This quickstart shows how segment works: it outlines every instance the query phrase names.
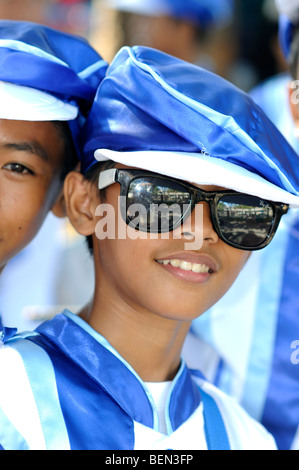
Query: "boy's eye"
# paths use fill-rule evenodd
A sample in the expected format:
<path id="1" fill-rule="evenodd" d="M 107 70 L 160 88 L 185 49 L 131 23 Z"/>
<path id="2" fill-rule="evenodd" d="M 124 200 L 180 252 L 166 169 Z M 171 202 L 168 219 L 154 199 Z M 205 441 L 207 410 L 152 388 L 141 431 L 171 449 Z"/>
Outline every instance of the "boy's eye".
<path id="1" fill-rule="evenodd" d="M 18 163 L 8 163 L 1 168 L 3 168 L 10 171 L 21 174 L 33 174 L 33 172 L 23 165 Z"/>

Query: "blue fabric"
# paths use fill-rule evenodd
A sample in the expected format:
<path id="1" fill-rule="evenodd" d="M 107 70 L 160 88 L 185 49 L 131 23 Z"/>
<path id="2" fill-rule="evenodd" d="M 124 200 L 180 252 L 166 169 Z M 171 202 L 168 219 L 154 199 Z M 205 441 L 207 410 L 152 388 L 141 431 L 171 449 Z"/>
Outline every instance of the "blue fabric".
<path id="1" fill-rule="evenodd" d="M 269 381 L 267 398 L 265 403 L 262 423 L 274 434 L 280 449 L 290 449 L 299 422 L 299 366 L 291 362 L 291 342 L 298 339 L 299 325 L 299 292 L 298 288 L 299 270 L 299 253 L 298 246 L 299 224 L 299 216 L 289 234 L 284 267 L 283 272 L 283 285 L 279 305 L 277 325 L 270 380 Z"/>
<path id="2" fill-rule="evenodd" d="M 182 423 L 186 421 L 191 415 L 200 403 L 200 395 L 198 391 L 198 388 L 192 380 L 190 372 L 186 367 L 184 367 L 181 374 L 177 376 L 172 392 L 170 401 L 169 406 L 172 429 L 174 431 L 180 427 Z M 186 390 L 188 390 L 188 392 L 192 398 L 192 400 L 185 400 Z"/>
<path id="3" fill-rule="evenodd" d="M 5 20 L 0 20 L 0 80 L 34 88 L 56 95 L 67 102 L 74 101 L 78 103 L 82 102 L 88 105 L 92 102 L 95 90 L 104 76 L 107 65 L 102 58 L 88 43 L 84 38 L 58 31 L 45 26 L 28 22 Z M 27 49 L 21 45 L 30 46 L 36 49 Z M 98 63 L 99 67 L 94 69 L 91 67 Z M 82 74 L 90 67 L 90 73 Z"/>
<path id="4" fill-rule="evenodd" d="M 297 164 L 298 156 L 277 129 L 256 104 L 243 92 L 225 80 L 206 70 L 150 48 L 137 46 L 132 48 L 125 47 L 117 54 L 100 86 L 84 132 L 83 172 L 95 163 L 94 152 L 100 148 L 121 151 L 148 150 L 161 150 L 191 152 L 195 157 L 203 152 L 211 158 L 225 160 L 263 177 L 281 188 L 297 195 L 299 188 L 299 168 Z"/>
<path id="5" fill-rule="evenodd" d="M 73 122 L 71 129 L 76 141 L 78 137 L 78 124 L 87 114 L 91 105 L 97 88 L 104 76 L 108 65 L 102 58 L 88 43 L 84 38 L 58 31 L 48 27 L 30 22 L 6 20 L 0 20 L 0 80 L 43 91 L 77 107 L 79 111 L 79 116 L 77 120 L 77 126 Z"/>
<path id="6" fill-rule="evenodd" d="M 0 331 L 0 342 L 2 341 L 4 342 L 11 338 L 12 337 L 16 334 L 17 330 L 18 329 L 14 328 L 3 327 Z"/>
<path id="7" fill-rule="evenodd" d="M 69 435 L 72 449 L 134 449 L 133 420 L 149 427 L 154 428 L 153 411 L 145 391 L 141 383 L 126 365 L 83 329 L 74 321 L 64 315 L 58 315 L 55 319 L 43 324 L 37 329 L 38 335 L 30 339 L 47 351 L 54 366 L 59 397 Z M 183 368 L 179 378 L 174 387 L 170 407 L 170 419 L 174 430 L 178 428 L 195 410 L 199 406 L 200 396 L 191 379 L 187 369 Z M 90 429 L 100 429 L 104 421 L 106 432 L 90 435 Z M 82 406 L 82 393 L 83 389 L 86 406 Z"/>
<path id="8" fill-rule="evenodd" d="M 120 405 L 133 416 L 135 420 L 152 428 L 153 423 L 152 410 L 143 389 L 140 384 L 131 373 L 128 373 L 127 367 L 118 361 L 116 357 L 95 340 L 85 333 L 86 332 L 70 319 L 62 315 L 55 316 L 55 320 L 50 321 L 37 328 L 38 332 L 49 339 L 62 351 L 80 366 L 80 368 L 85 370 L 98 381 L 100 380 L 103 387 L 112 394 L 120 397 Z M 126 409 L 126 403 L 130 402 L 131 393 L 137 398 L 130 404 L 131 410 Z M 130 394 L 130 396 L 126 396 L 126 389 Z M 114 373 L 117 367 L 118 374 Z"/>
<path id="9" fill-rule="evenodd" d="M 116 396 L 119 404 L 134 420 L 148 427 L 153 427 L 153 413 L 145 391 L 142 386 L 139 379 L 132 373 L 125 362 L 123 363 L 112 353 L 95 339 L 90 338 L 83 329 L 72 320 L 64 315 L 58 315 L 55 319 L 45 323 L 36 329 L 38 332 L 49 339 L 66 355 L 87 371 L 89 375 L 94 377 L 111 395 Z M 172 411 L 171 418 L 173 425 L 173 429 L 176 429 L 192 414 L 199 404 L 200 400 L 199 394 L 195 388 L 187 369 L 183 368 L 178 380 L 174 384 L 173 394 L 176 398 L 176 402 L 171 402 L 170 407 Z M 177 407 L 176 405 L 182 398 L 182 393 L 186 395 L 186 389 L 191 398 L 188 405 Z M 136 399 L 131 400 L 132 394 Z M 98 336 L 102 342 L 102 337 Z M 33 340 L 37 340 L 36 336 Z"/>
<path id="10" fill-rule="evenodd" d="M 0 317 L 0 345 L 12 337 L 16 334 L 17 330 L 16 328 L 12 328 L 4 327 L 1 316 Z"/>
<path id="11" fill-rule="evenodd" d="M 23 362 L 37 409 L 47 449 L 98 450 L 133 450 L 135 443 L 134 420 L 150 428 L 154 428 L 153 410 L 145 389 L 145 385 L 118 354 L 101 335 L 92 330 L 84 321 L 67 312 L 39 326 L 35 333 L 20 334 L 6 341 L 7 345 L 16 350 Z M 192 374 L 183 363 L 173 383 L 167 408 L 170 421 L 172 426 L 171 433 L 181 426 L 198 408 L 202 395 L 206 422 L 207 440 L 210 450 L 222 449 L 227 439 L 224 423 L 215 401 L 198 387 L 191 377 Z M 20 448 L 24 449 L 29 448 L 26 440 L 6 417 L 2 415 L 1 420 L 11 432 L 4 434 L 7 442 L 2 442 L 2 448 L 12 449 Z"/>
<path id="12" fill-rule="evenodd" d="M 230 450 L 230 446 L 225 426 L 220 413 L 217 405 L 212 397 L 201 390 L 201 396 L 203 401 L 204 407 L 205 431 L 207 438 L 208 450 Z M 214 425 L 217 423 L 217 426 Z"/>
<path id="13" fill-rule="evenodd" d="M 200 394 L 204 409 L 205 431 L 207 441 L 208 449 L 211 450 L 230 450 L 230 445 L 228 437 L 227 432 L 223 419 L 216 403 L 214 399 L 210 395 L 206 393 L 200 388 Z M 191 373 L 198 377 L 204 378 L 203 374 L 198 370 L 192 370 Z M 221 365 L 223 364 L 223 361 L 220 361 Z M 217 386 L 215 378 L 215 384 Z"/>
<path id="14" fill-rule="evenodd" d="M 76 362 L 60 353 L 57 350 L 54 352 L 50 350 L 54 347 L 43 338 L 33 338 L 32 341 L 41 346 L 49 354 L 55 370 L 57 389 L 66 427 L 68 431 L 71 450 L 95 450 L 99 449 L 112 450 L 119 450 L 123 449 L 132 450 L 134 447 L 134 438 L 133 421 L 118 404 L 108 395 L 103 387 L 97 382 L 90 378 L 88 371 L 79 367 Z M 46 401 L 43 406 L 46 407 Z"/>

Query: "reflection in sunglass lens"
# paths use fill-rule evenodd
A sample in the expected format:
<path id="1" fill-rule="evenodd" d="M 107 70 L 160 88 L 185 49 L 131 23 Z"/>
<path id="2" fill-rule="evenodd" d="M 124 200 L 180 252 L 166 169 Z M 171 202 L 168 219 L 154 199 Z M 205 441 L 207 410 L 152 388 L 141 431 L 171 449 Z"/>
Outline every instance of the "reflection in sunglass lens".
<path id="1" fill-rule="evenodd" d="M 220 229 L 222 234 L 227 241 L 234 243 L 240 246 L 251 248 L 261 245 L 267 238 L 270 232 L 274 218 L 274 209 L 270 203 L 253 196 L 243 195 L 228 195 L 222 197 L 218 203 L 217 212 Z"/>
<path id="2" fill-rule="evenodd" d="M 129 186 L 127 198 L 127 219 L 131 227 L 140 230 L 155 233 L 168 232 L 180 225 L 182 219 L 187 211 L 190 210 L 190 201 L 191 197 L 189 191 L 177 182 L 168 181 L 161 178 L 151 178 L 141 177 L 133 180 Z"/>

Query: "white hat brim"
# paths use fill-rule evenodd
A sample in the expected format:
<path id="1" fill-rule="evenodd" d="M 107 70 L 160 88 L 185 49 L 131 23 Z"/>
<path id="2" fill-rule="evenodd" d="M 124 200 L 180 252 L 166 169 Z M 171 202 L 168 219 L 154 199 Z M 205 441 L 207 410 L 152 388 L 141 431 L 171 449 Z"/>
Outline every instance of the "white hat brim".
<path id="1" fill-rule="evenodd" d="M 135 0 L 110 0 L 106 3 L 109 8 L 111 8 L 122 11 L 127 12 L 133 13 L 141 15 L 152 16 L 166 15 L 170 14 L 170 10 L 166 3 L 160 1 L 150 0 L 145 1 Z"/>
<path id="2" fill-rule="evenodd" d="M 51 95 L 36 89 L 18 85 L 12 83 L 0 81 L 0 119 L 32 121 L 67 121 L 75 119 L 78 115 L 78 108 L 70 104 L 66 103 Z"/>
<path id="3" fill-rule="evenodd" d="M 196 153 L 177 152 L 167 151 L 142 151 L 122 152 L 114 151 L 107 149 L 98 149 L 95 153 L 95 157 L 99 162 L 103 161 L 110 160 L 132 167 L 144 169 L 189 182 L 194 184 L 219 186 L 224 188 L 259 197 L 266 200 L 288 204 L 292 207 L 299 208 L 299 196 L 294 195 L 266 180 L 260 176 L 242 167 L 229 162 L 202 154 Z"/>

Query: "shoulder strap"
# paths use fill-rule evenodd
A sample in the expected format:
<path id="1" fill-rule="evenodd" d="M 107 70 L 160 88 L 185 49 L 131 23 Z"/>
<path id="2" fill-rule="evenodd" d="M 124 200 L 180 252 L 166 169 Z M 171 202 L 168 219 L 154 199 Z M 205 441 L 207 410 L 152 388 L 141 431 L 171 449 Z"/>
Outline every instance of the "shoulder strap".
<path id="1" fill-rule="evenodd" d="M 228 437 L 224 422 L 218 407 L 214 399 L 209 395 L 200 389 L 201 396 L 204 408 L 204 416 L 205 430 L 206 438 L 209 450 L 230 450 L 230 446 Z"/>
<path id="2" fill-rule="evenodd" d="M 52 362 L 46 351 L 31 340 L 35 335 L 25 333 L 14 337 L 7 341 L 6 346 L 0 349 L 2 356 L 0 364 L 6 375 L 6 386 L 0 390 L 0 421 L 6 423 L 5 442 L 1 442 L 3 448 L 17 450 L 20 443 L 30 450 L 68 450 L 70 446 L 66 427 L 59 400 L 54 367 Z M 22 393 L 22 400 L 14 400 L 14 406 L 11 408 L 9 392 Z M 8 373 L 13 370 L 13 374 Z"/>

